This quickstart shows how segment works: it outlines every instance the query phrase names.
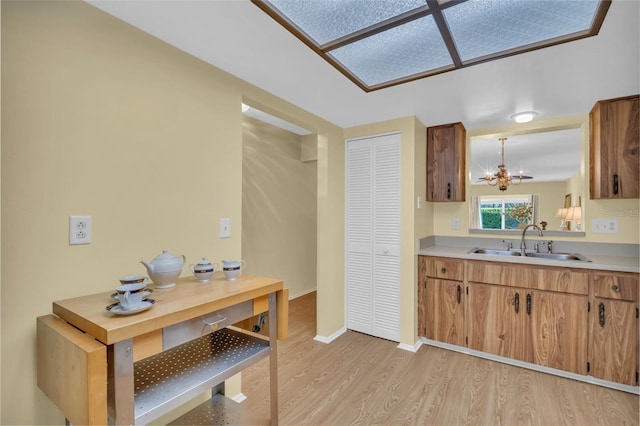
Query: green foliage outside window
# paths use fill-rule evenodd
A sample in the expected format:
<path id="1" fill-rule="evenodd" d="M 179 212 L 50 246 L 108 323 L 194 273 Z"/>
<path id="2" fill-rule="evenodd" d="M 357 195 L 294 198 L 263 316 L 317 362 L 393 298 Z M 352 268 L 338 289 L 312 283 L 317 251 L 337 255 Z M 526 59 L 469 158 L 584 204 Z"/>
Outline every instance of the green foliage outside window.
<path id="1" fill-rule="evenodd" d="M 501 219 L 502 211 L 501 207 L 484 207 L 481 209 L 482 229 L 501 229 Z M 508 216 L 505 219 L 505 229 L 511 229 L 518 228 L 520 222 L 516 219 Z"/>
<path id="2" fill-rule="evenodd" d="M 507 217 L 515 220 L 519 223 L 528 223 L 531 219 L 532 213 L 532 209 L 531 205 L 527 204 L 518 204 L 510 208 L 507 212 Z"/>
<path id="3" fill-rule="evenodd" d="M 501 208 L 482 208 L 481 212 L 482 224 L 482 229 L 501 229 Z"/>

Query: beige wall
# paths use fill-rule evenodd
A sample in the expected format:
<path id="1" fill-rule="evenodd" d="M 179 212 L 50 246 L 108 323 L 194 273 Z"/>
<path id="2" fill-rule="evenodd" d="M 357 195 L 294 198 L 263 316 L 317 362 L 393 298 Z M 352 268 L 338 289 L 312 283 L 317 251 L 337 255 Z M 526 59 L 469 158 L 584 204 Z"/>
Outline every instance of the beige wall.
<path id="1" fill-rule="evenodd" d="M 2 376 L 1 424 L 63 423 L 62 415 L 36 386 L 35 318 L 50 313 L 52 301 L 113 289 L 120 275 L 146 272 L 139 260 L 150 260 L 165 248 L 176 254 L 185 254 L 189 264 L 204 256 L 212 260 L 241 256 L 242 202 L 242 118 L 240 105 L 243 99 L 268 106 L 291 121 L 325 136 L 325 144 L 342 146 L 341 130 L 317 117 L 194 58 L 114 18 L 82 1 L 2 1 L 2 212 L 1 372 Z M 68 246 L 68 215 L 90 215 L 93 219 L 93 244 L 81 246 Z M 228 239 L 218 239 L 218 220 L 229 216 L 233 235 Z M 334 249 L 334 239 L 325 249 Z"/>
<path id="2" fill-rule="evenodd" d="M 317 223 L 318 227 L 317 242 L 317 336 L 327 338 L 333 335 L 345 326 L 344 260 L 345 254 L 344 243 L 345 171 L 344 138 L 342 132 L 336 131 L 318 134 L 318 179 L 317 184 L 318 200 Z M 340 142 L 332 142 L 330 140 L 340 138 Z"/>
<path id="3" fill-rule="evenodd" d="M 205 255 L 211 260 L 242 256 L 242 132 L 240 104 L 244 102 L 310 130 L 317 134 L 317 243 L 318 335 L 328 337 L 344 327 L 344 139 L 397 131 L 402 131 L 402 262 L 401 266 L 402 318 L 402 343 L 413 344 L 416 340 L 416 239 L 430 235 L 468 235 L 464 224 L 469 212 L 466 203 L 425 203 L 425 128 L 413 117 L 344 130 L 202 62 L 80 1 L 2 1 L 2 59 L 1 256 L 1 424 L 62 423 L 62 416 L 35 384 L 35 317 L 51 312 L 51 301 L 113 289 L 119 275 L 145 272 L 139 260 L 149 260 L 165 248 L 177 254 L 185 254 L 190 263 Z M 590 217 L 619 216 L 622 233 L 615 235 L 586 235 L 590 241 L 638 242 L 638 200 L 588 201 L 585 209 Z M 68 216 L 79 214 L 93 216 L 93 244 L 86 246 L 68 246 Z M 218 222 L 220 217 L 231 217 L 232 238 L 218 239 Z M 442 221 L 448 224 L 452 213 L 461 217 L 462 231 L 443 233 Z M 422 209 L 417 209 L 417 196 L 423 196 Z"/>
<path id="4" fill-rule="evenodd" d="M 0 413 L 2 412 L 2 388 L 1 384 L 2 378 L 2 337 L 1 329 L 2 309 L 2 278 L 2 261 L 1 263 L 2 244 L 0 244 Z M 2 208 L 1 195 L 0 198 L 0 224 L 2 223 Z M 0 113 L 0 135 L 2 134 L 2 117 Z M 0 176 L 2 176 L 1 157 L 2 148 L 0 151 Z M 2 241 L 2 227 L 0 226 L 0 241 Z M 2 20 L 2 9 L 0 6 L 0 23 Z M 2 42 L 2 35 L 0 30 L 0 46 Z M 2 61 L 0 59 L 0 73 L 1 75 L 2 64 L 1 66 Z M 0 100 L 1 96 L 2 90 L 1 91 L 2 84 L 0 84 Z M 0 148 L 1 148 L 1 142 L 2 138 L 0 136 Z M 0 415 L 0 422 L 2 422 L 1 415 Z M 1 185 L 1 178 L 0 180 L 0 187 Z M 1 194 L 1 187 L 0 189 L 0 196 Z M 0 27 L 1 29 L 1 22 Z"/>
<path id="5" fill-rule="evenodd" d="M 243 121 L 243 175 L 242 198 L 242 258 L 247 261 L 246 272 L 255 275 L 277 277 L 284 280 L 290 292 L 290 299 L 316 290 L 316 237 L 317 207 L 316 161 L 301 162 L 302 137 L 246 116 Z"/>

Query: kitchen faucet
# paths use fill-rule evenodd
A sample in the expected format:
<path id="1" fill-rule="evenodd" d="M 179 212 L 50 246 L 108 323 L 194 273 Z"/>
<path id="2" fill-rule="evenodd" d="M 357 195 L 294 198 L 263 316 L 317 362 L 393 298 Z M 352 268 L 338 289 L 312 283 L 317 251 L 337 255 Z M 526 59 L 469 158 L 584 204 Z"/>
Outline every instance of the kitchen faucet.
<path id="1" fill-rule="evenodd" d="M 532 227 L 538 230 L 539 232 L 539 236 L 542 237 L 543 233 L 541 228 L 534 224 L 529 224 L 523 229 L 521 243 L 520 247 L 521 255 L 521 256 L 525 256 L 526 247 L 525 236 L 527 230 Z"/>

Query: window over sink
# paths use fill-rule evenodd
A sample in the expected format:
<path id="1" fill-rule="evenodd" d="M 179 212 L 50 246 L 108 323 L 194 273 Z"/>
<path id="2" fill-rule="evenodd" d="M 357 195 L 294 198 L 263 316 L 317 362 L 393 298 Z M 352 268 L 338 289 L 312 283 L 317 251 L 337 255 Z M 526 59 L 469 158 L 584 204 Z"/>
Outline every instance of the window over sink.
<path id="1" fill-rule="evenodd" d="M 487 195 L 473 196 L 471 199 L 471 227 L 475 229 L 487 229 L 496 230 L 519 229 L 531 223 L 538 224 L 538 196 L 534 194 L 506 195 Z"/>

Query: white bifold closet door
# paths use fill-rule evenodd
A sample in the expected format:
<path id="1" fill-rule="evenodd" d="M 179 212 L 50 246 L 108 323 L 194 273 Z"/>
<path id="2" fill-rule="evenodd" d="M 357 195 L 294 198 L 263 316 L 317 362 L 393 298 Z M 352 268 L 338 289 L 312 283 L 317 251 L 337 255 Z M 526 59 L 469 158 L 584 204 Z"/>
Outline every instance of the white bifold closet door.
<path id="1" fill-rule="evenodd" d="M 395 341 L 400 341 L 400 159 L 401 135 L 397 133 L 347 141 L 346 182 L 346 311 L 348 329 Z"/>

